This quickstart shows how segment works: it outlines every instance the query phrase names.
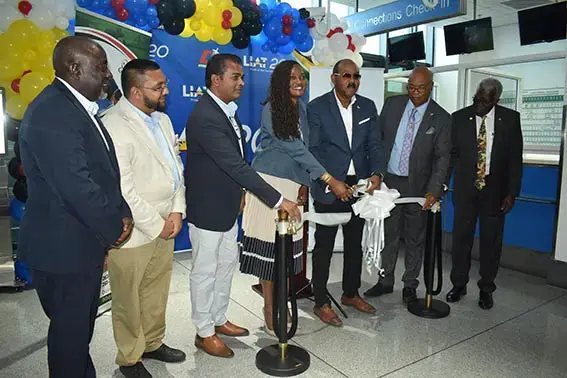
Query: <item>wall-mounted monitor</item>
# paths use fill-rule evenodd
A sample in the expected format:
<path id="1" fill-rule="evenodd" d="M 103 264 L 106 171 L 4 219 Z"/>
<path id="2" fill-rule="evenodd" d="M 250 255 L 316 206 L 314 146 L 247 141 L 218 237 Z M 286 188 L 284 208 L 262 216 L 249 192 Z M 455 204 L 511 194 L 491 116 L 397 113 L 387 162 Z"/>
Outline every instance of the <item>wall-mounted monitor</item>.
<path id="1" fill-rule="evenodd" d="M 490 17 L 444 26 L 446 54 L 448 56 L 452 55 L 465 54 L 494 49 L 492 23 Z"/>
<path id="2" fill-rule="evenodd" d="M 388 57 L 390 63 L 394 64 L 402 62 L 407 62 L 421 60 L 426 58 L 424 39 L 423 32 L 419 32 L 393 37 L 388 39 Z"/>
<path id="3" fill-rule="evenodd" d="M 6 101 L 5 96 L 6 92 L 4 88 L 0 86 L 0 155 L 4 155 L 6 152 L 6 137 L 5 139 L 6 131 L 6 118 L 7 118 L 5 113 L 6 109 Z"/>
<path id="4" fill-rule="evenodd" d="M 550 42 L 567 38 L 567 2 L 561 2 L 552 4 L 524 10 L 518 12 L 518 20 L 520 36 L 520 41 L 521 45 L 528 45 L 543 42 Z"/>

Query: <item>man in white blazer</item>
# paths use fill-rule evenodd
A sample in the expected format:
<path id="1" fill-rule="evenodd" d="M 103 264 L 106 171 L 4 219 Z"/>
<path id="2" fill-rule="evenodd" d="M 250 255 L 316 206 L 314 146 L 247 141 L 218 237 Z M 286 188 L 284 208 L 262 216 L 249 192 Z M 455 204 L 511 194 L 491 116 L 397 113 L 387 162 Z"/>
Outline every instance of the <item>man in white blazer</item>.
<path id="1" fill-rule="evenodd" d="M 152 377 L 141 362 L 141 358 L 150 358 L 168 362 L 179 362 L 185 360 L 185 353 L 169 347 L 162 342 L 165 332 L 165 315 L 171 279 L 174 245 L 174 237 L 179 233 L 185 213 L 185 187 L 175 134 L 169 117 L 163 113 L 168 92 L 167 80 L 157 63 L 148 60 L 136 59 L 127 63 L 122 71 L 121 80 L 124 97 L 104 115 L 103 120 L 114 142 L 121 175 L 121 187 L 124 198 L 132 210 L 134 225 L 131 237 L 121 248 L 110 251 L 108 261 L 112 294 L 112 318 L 114 335 L 118 350 L 116 361 L 125 377 Z"/>

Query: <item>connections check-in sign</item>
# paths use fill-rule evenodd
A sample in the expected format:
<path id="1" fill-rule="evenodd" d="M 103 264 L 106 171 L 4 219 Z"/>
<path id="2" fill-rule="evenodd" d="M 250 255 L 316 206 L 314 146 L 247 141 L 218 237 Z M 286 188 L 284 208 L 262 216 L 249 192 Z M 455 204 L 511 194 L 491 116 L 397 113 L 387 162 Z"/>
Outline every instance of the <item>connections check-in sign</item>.
<path id="1" fill-rule="evenodd" d="M 345 17 L 345 21 L 349 24 L 348 33 L 358 33 L 369 36 L 390 31 L 458 16 L 466 14 L 466 0 L 397 0 L 390 3 L 379 6 Z"/>

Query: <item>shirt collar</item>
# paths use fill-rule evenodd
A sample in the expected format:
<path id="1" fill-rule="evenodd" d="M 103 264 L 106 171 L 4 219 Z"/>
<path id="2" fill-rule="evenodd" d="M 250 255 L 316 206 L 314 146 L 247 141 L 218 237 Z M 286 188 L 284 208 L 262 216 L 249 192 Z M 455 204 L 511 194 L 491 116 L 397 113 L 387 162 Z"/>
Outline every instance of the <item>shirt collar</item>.
<path id="1" fill-rule="evenodd" d="M 56 78 L 66 86 L 66 87 L 73 95 L 85 109 L 89 115 L 94 116 L 98 113 L 99 107 L 97 103 L 93 102 L 88 99 L 74 88 L 68 83 L 64 80 L 59 77 Z"/>
<path id="2" fill-rule="evenodd" d="M 335 89 L 333 89 L 333 93 L 337 102 L 339 109 L 344 108 L 337 95 Z M 351 100 L 347 108 L 347 109 L 351 107 L 356 101 L 356 95 L 354 95 L 351 99 Z"/>
<path id="3" fill-rule="evenodd" d="M 144 122 L 149 123 L 155 123 L 159 122 L 159 113 L 160 112 L 156 111 L 153 112 L 149 115 L 142 111 L 125 98 L 126 103 L 141 117 Z"/>
<path id="4" fill-rule="evenodd" d="M 486 116 L 484 117 L 493 119 L 495 116 L 495 105 L 486 115 Z M 475 116 L 481 119 L 483 118 L 477 115 Z"/>
<path id="5" fill-rule="evenodd" d="M 408 100 L 409 110 L 410 108 L 410 115 L 411 113 L 411 109 L 416 109 L 417 114 L 422 115 L 426 112 L 425 111 L 429 105 L 430 101 L 430 99 L 428 99 L 425 103 L 419 106 L 415 107 L 411 101 L 412 100 Z"/>
<path id="6" fill-rule="evenodd" d="M 238 108 L 238 106 L 235 102 L 231 101 L 231 102 L 227 104 L 215 95 L 211 90 L 207 89 L 207 92 L 219 106 L 228 117 L 234 117 L 236 112 Z"/>

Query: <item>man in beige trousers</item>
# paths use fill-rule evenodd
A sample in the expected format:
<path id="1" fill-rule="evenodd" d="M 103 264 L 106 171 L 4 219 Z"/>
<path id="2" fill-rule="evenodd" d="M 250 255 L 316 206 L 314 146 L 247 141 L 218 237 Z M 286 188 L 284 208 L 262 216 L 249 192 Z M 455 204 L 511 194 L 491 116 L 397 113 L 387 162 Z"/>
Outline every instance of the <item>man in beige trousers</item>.
<path id="1" fill-rule="evenodd" d="M 179 362 L 185 360 L 185 353 L 169 347 L 162 342 L 165 332 L 165 315 L 171 279 L 174 245 L 174 238 L 180 231 L 185 210 L 185 191 L 181 161 L 179 157 L 175 134 L 169 117 L 163 113 L 168 92 L 167 80 L 157 63 L 148 60 L 136 59 L 126 64 L 121 75 L 121 80 L 124 97 L 106 113 L 103 120 L 114 142 L 121 175 L 121 187 L 124 198 L 132 210 L 134 225 L 131 237 L 122 248 L 110 251 L 108 261 L 112 294 L 112 318 L 114 335 L 118 350 L 116 361 L 125 377 L 152 377 L 141 362 L 142 357 L 168 362 Z"/>

